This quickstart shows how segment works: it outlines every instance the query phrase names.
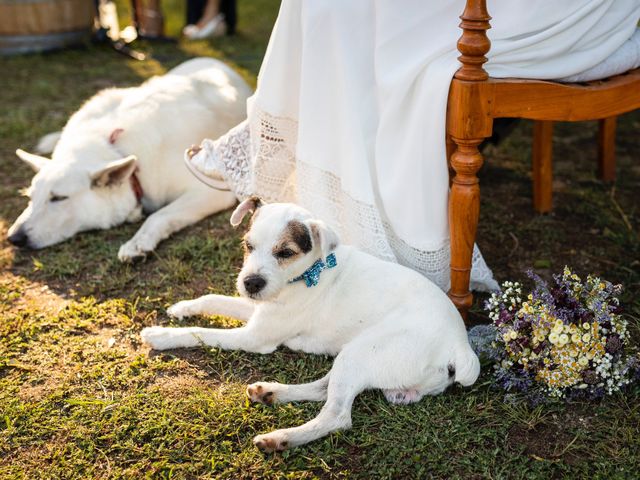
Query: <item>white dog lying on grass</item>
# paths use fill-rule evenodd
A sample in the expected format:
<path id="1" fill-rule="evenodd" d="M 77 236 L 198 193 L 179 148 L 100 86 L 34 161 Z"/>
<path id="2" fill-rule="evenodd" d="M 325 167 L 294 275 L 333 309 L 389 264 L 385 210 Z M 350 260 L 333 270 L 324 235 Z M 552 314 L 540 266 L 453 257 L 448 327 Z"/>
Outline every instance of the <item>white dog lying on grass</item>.
<path id="1" fill-rule="evenodd" d="M 41 140 L 38 149 L 44 153 L 53 152 L 51 159 L 18 150 L 16 154 L 37 172 L 27 192 L 30 198 L 30 203 L 8 231 L 9 240 L 15 245 L 33 248 L 42 248 L 62 241 L 81 231 L 110 228 L 120 224 L 139 220 L 144 212 L 152 212 L 132 239 L 121 246 L 118 254 L 121 261 L 129 261 L 153 251 L 159 242 L 173 233 L 210 215 L 232 206 L 236 199 L 231 192 L 214 190 L 200 183 L 187 169 L 182 160 L 184 149 L 206 138 L 216 138 L 244 119 L 250 89 L 240 76 L 220 61 L 207 58 L 198 58 L 186 62 L 160 77 L 154 77 L 138 87 L 106 89 L 94 96 L 73 115 L 61 132 L 48 135 Z"/>
<path id="2" fill-rule="evenodd" d="M 244 240 L 246 251 L 244 264 L 237 281 L 237 289 L 244 298 L 210 295 L 189 301 L 182 301 L 169 308 L 169 315 L 179 318 L 200 314 L 218 314 L 246 321 L 246 326 L 234 329 L 149 327 L 141 332 L 142 340 L 157 350 L 197 346 L 202 343 L 208 346 L 262 353 L 271 353 L 280 345 L 311 353 L 337 355 L 329 373 L 315 382 L 299 385 L 260 382 L 249 386 L 247 392 L 251 401 L 269 404 L 294 401 L 327 401 L 318 416 L 302 426 L 280 430 L 255 437 L 254 444 L 266 452 L 281 450 L 309 442 L 336 430 L 350 427 L 352 402 L 365 389 L 380 388 L 391 403 L 413 403 L 428 395 L 439 394 L 455 381 L 467 387 L 475 382 L 480 370 L 478 358 L 469 345 L 463 320 L 444 292 L 424 277 L 409 268 L 383 261 L 349 246 L 340 245 L 334 231 L 300 207 L 289 204 L 272 204 L 261 206 L 258 199 L 250 198 L 240 204 L 231 217 L 232 226 L 238 225 L 248 211 L 253 211 L 252 225 Z"/>

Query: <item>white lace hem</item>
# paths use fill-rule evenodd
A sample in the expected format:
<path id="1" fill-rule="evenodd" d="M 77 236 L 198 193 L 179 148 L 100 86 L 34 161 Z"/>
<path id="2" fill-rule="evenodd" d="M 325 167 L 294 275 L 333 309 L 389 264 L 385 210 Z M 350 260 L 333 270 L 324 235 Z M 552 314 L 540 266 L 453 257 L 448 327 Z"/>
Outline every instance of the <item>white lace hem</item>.
<path id="1" fill-rule="evenodd" d="M 198 161 L 198 169 L 204 172 L 215 170 L 220 172 L 236 195 L 241 199 L 256 194 L 268 202 L 295 202 L 309 209 L 336 229 L 342 240 L 382 259 L 399 263 L 420 272 L 446 291 L 450 285 L 450 251 L 449 242 L 445 242 L 439 249 L 427 251 L 412 247 L 395 234 L 388 222 L 384 221 L 375 206 L 355 199 L 341 187 L 340 179 L 336 175 L 305 163 L 294 156 L 297 133 L 297 122 L 289 118 L 275 117 L 254 107 L 250 122 L 245 121 L 217 140 L 203 145 L 203 154 Z M 472 262 L 471 289 L 485 291 L 498 289 L 498 285 L 478 249 L 475 245 Z"/>

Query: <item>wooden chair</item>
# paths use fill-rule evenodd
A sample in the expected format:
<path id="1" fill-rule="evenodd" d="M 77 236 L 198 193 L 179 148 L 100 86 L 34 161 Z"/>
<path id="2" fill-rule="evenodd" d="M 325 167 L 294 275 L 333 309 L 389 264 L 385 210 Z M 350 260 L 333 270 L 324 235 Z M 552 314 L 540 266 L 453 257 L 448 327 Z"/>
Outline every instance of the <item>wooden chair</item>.
<path id="1" fill-rule="evenodd" d="M 463 32 L 457 44 L 462 65 L 455 75 L 450 88 L 447 113 L 447 136 L 449 160 L 453 176 L 449 200 L 449 215 L 451 246 L 451 287 L 448 294 L 465 319 L 473 299 L 469 286 L 472 255 L 479 215 L 480 191 L 477 173 L 484 160 L 478 148 L 482 141 L 491 135 L 494 118 L 525 118 L 535 120 L 533 154 L 534 186 L 534 206 L 540 211 L 548 211 L 551 207 L 551 138 L 553 121 L 573 121 L 600 120 L 599 170 L 602 179 L 610 180 L 614 178 L 615 119 L 617 115 L 640 108 L 640 68 L 622 75 L 584 84 L 566 84 L 548 81 L 490 78 L 483 68 L 491 44 L 485 32 L 491 27 L 485 0 L 467 0 L 460 26 Z"/>

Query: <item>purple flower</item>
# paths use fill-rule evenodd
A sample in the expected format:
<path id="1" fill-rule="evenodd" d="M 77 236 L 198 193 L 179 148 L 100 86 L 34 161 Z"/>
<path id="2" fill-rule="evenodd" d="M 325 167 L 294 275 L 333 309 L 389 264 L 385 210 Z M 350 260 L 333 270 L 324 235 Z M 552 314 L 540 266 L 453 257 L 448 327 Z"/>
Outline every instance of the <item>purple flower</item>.
<path id="1" fill-rule="evenodd" d="M 614 334 L 608 337 L 606 344 L 606 352 L 613 355 L 619 352 L 623 349 L 623 343 L 619 336 Z"/>
<path id="2" fill-rule="evenodd" d="M 597 373 L 593 370 L 587 370 L 583 372 L 582 376 L 584 383 L 591 385 L 597 384 L 599 379 Z"/>
<path id="3" fill-rule="evenodd" d="M 511 313 L 507 310 L 505 309 L 501 309 L 498 319 L 496 323 L 498 326 L 506 323 L 510 323 L 512 321 L 513 317 Z"/>
<path id="4" fill-rule="evenodd" d="M 623 313 L 624 309 L 619 305 L 609 305 L 609 310 L 612 314 L 619 315 Z"/>
<path id="5" fill-rule="evenodd" d="M 515 372 L 511 370 L 500 368 L 498 368 L 496 372 L 496 382 L 502 388 L 507 391 L 512 391 L 525 392 L 529 390 L 533 383 L 533 377 L 527 372 L 523 371 Z"/>
<path id="6" fill-rule="evenodd" d="M 582 323 L 586 323 L 584 322 L 590 323 L 592 322 L 594 317 L 593 313 L 588 310 L 583 310 L 581 313 L 580 318 L 580 322 Z"/>

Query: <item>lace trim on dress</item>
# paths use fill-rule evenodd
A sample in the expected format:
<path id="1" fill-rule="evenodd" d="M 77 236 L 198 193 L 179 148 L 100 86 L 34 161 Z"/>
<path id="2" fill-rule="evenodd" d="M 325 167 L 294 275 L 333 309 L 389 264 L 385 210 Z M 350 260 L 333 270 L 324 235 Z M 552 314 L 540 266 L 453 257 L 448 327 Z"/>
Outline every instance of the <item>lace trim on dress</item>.
<path id="1" fill-rule="evenodd" d="M 269 202 L 296 202 L 308 208 L 336 229 L 342 240 L 384 260 L 393 261 L 417 270 L 445 290 L 449 289 L 450 277 L 449 260 L 450 256 L 449 243 L 434 251 L 427 251 L 414 248 L 396 235 L 389 224 L 383 220 L 375 206 L 355 199 L 342 189 L 340 180 L 336 175 L 295 159 L 295 148 L 297 136 L 297 122 L 288 118 L 276 117 L 254 108 L 250 122 L 244 122 L 216 141 L 211 143 L 213 157 L 207 161 L 223 169 L 222 173 L 229 185 L 240 199 L 256 194 Z M 478 249 L 474 246 L 471 281 L 473 290 L 498 290 L 498 285 Z"/>

